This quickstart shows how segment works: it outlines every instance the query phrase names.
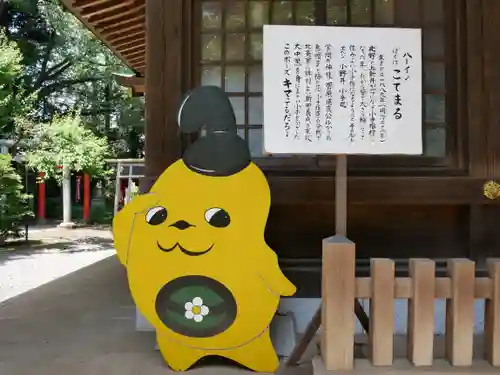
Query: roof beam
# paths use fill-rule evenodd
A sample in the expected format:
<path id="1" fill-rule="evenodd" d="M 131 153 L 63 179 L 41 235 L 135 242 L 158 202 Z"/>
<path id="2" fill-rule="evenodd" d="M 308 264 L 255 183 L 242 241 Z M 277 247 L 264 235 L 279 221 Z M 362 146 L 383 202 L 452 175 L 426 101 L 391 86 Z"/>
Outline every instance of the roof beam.
<path id="1" fill-rule="evenodd" d="M 117 49 L 122 53 L 124 53 L 127 51 L 133 50 L 139 47 L 144 48 L 145 48 L 145 40 L 138 40 L 133 42 L 125 44 L 119 47 L 116 44 Z"/>
<path id="2" fill-rule="evenodd" d="M 117 32 L 117 31 L 129 29 L 134 27 L 138 25 L 144 25 L 145 23 L 145 16 L 143 15 L 141 16 L 132 18 L 118 24 L 113 23 L 108 26 L 101 28 L 101 32 L 104 34 L 109 35 Z"/>
<path id="3" fill-rule="evenodd" d="M 137 66 L 140 66 L 145 65 L 145 58 L 143 57 L 138 57 L 128 60 L 131 65 L 135 67 L 134 68 Z"/>
<path id="4" fill-rule="evenodd" d="M 118 47 L 119 47 L 120 50 L 126 50 L 132 48 L 134 48 L 140 46 L 145 46 L 145 39 L 139 38 L 131 41 L 125 42 L 115 43 L 114 45 Z"/>
<path id="5" fill-rule="evenodd" d="M 73 8 L 78 9 L 82 9 L 87 7 L 92 6 L 99 3 L 104 3 L 110 0 L 74 0 L 72 6 Z"/>
<path id="6" fill-rule="evenodd" d="M 138 57 L 139 57 L 143 58 L 145 55 L 145 50 L 143 49 L 141 50 L 135 51 L 131 51 L 127 53 L 124 54 L 124 57 L 125 55 L 127 59 L 132 59 Z"/>
<path id="7" fill-rule="evenodd" d="M 115 27 L 109 28 L 108 31 L 103 31 L 101 32 L 103 36 L 110 40 L 116 36 L 117 35 L 121 35 L 125 34 L 129 32 L 140 30 L 144 30 L 144 22 L 138 21 L 137 20 L 132 22 L 127 23 L 127 26 L 123 25 Z"/>
<path id="8" fill-rule="evenodd" d="M 111 41 L 103 37 L 101 33 L 96 29 L 94 25 L 88 22 L 86 18 L 82 17 L 81 12 L 76 8 L 77 6 L 81 7 L 90 6 L 97 3 L 96 1 L 82 0 L 60 0 L 64 7 L 72 12 L 77 19 L 81 22 L 99 39 L 121 60 L 127 65 L 132 68 L 135 69 L 130 62 L 128 62 L 122 54 L 112 45 Z M 104 3 L 101 0 L 100 3 Z M 144 1 L 140 0 L 138 1 Z"/>
<path id="9" fill-rule="evenodd" d="M 93 21 L 89 18 L 89 22 L 96 22 L 95 25 L 98 29 L 104 30 L 108 28 L 127 24 L 127 22 L 133 21 L 141 19 L 145 20 L 145 13 L 143 7 L 139 7 L 141 8 L 131 10 L 130 12 L 126 12 L 121 14 L 117 14 L 116 17 L 110 16 L 102 19 L 98 21 Z"/>
<path id="10" fill-rule="evenodd" d="M 115 45 L 119 45 L 125 43 L 125 44 L 136 40 L 145 38 L 145 34 L 144 30 L 138 30 L 134 32 L 126 35 L 116 34 L 116 36 L 108 38 L 106 38 L 111 44 Z"/>
<path id="11" fill-rule="evenodd" d="M 134 64 L 145 62 L 145 56 L 141 55 L 142 56 L 133 57 L 127 60 Z"/>
<path id="12" fill-rule="evenodd" d="M 137 71 L 144 70 L 145 66 L 146 42 L 146 33 L 145 29 L 146 17 L 146 0 L 60 0 L 64 5 L 120 58 L 127 65 L 131 68 Z"/>
<path id="13" fill-rule="evenodd" d="M 128 59 L 137 55 L 141 54 L 145 54 L 145 49 L 143 48 L 138 48 L 123 52 L 121 53 Z"/>
<path id="14" fill-rule="evenodd" d="M 126 7 L 134 4 L 134 0 L 109 0 L 109 1 L 97 3 L 81 10 L 81 15 L 86 18 L 115 10 L 122 8 L 126 8 Z"/>

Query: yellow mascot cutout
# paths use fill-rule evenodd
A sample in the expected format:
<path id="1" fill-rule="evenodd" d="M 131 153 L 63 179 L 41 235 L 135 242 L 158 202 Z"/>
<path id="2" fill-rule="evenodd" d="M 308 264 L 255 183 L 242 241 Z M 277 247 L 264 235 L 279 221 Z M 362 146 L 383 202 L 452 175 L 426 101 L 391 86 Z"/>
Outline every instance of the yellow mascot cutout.
<path id="1" fill-rule="evenodd" d="M 178 114 L 179 127 L 183 133 L 193 133 L 205 127 L 206 134 L 188 148 L 182 158 L 166 169 L 148 193 L 135 198 L 116 215 L 113 222 L 113 229 L 116 251 L 121 262 L 127 269 L 130 290 L 139 310 L 156 329 L 159 348 L 168 365 L 175 371 L 185 371 L 203 357 L 215 355 L 231 359 L 256 372 L 274 372 L 280 364 L 270 338 L 269 326 L 277 310 L 281 296 L 292 296 L 297 289 L 280 271 L 276 253 L 265 243 L 264 233 L 270 206 L 270 188 L 262 171 L 253 163 L 246 142 L 238 136 L 234 112 L 228 97 L 219 87 L 203 86 L 192 91 L 185 97 Z"/>

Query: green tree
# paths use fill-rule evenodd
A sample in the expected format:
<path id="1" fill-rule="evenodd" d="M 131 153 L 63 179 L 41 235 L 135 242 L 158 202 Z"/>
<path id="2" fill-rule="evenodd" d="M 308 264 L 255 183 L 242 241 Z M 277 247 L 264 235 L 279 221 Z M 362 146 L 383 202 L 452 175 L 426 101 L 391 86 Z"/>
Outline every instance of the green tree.
<path id="1" fill-rule="evenodd" d="M 5 127 L 12 122 L 16 104 L 14 98 L 14 96 L 16 81 L 22 72 L 23 67 L 21 63 L 22 61 L 22 55 L 19 49 L 15 43 L 8 40 L 4 32 L 0 31 L 0 135 L 4 132 Z"/>
<path id="2" fill-rule="evenodd" d="M 33 213 L 29 210 L 28 203 L 29 196 L 23 192 L 23 184 L 21 178 L 12 165 L 12 156 L 8 155 L 0 155 L 0 240 L 0 244 L 4 241 L 7 236 L 15 236 L 19 234 L 19 230 L 25 218 Z"/>
<path id="3" fill-rule="evenodd" d="M 0 32 L 0 82 L 2 89 L 6 85 L 12 84 L 17 76 L 21 73 L 22 69 L 21 60 L 22 62 L 22 55 L 19 49 L 15 43 L 8 40 L 4 32 Z"/>
<path id="4" fill-rule="evenodd" d="M 104 136 L 108 139 L 113 157 L 139 157 L 142 151 L 143 115 L 144 108 L 143 101 L 128 97 L 127 90 L 116 83 L 113 74 L 117 72 L 129 74 L 134 74 L 70 13 L 61 6 L 58 0 L 10 0 L 0 10 L 0 28 L 4 27 L 9 40 L 16 43 L 22 54 L 22 71 L 16 81 L 15 99 L 10 103 L 17 103 L 18 107 L 11 111 L 10 121 L 0 124 L 0 137 L 11 138 L 21 141 L 32 137 L 33 122 L 50 122 L 53 116 L 63 116 L 78 111 L 81 115 L 81 122 L 99 136 Z"/>
<path id="5" fill-rule="evenodd" d="M 21 52 L 16 43 L 8 40 L 4 32 L 0 31 L 0 138 L 7 138 L 14 141 L 13 147 L 15 155 L 19 141 L 29 135 L 31 128 L 29 117 L 33 110 L 33 106 L 35 95 L 27 94 L 20 81 L 24 68 L 22 64 L 23 57 Z"/>
<path id="6" fill-rule="evenodd" d="M 95 177 L 106 175 L 106 164 L 105 159 L 108 154 L 108 143 L 106 138 L 97 136 L 90 130 L 85 128 L 79 115 L 67 115 L 65 116 L 55 116 L 50 123 L 41 123 L 34 125 L 33 137 L 26 143 L 26 157 L 28 166 L 40 172 L 44 172 L 47 178 L 54 177 L 61 182 L 61 165 L 72 171 L 84 171 Z"/>

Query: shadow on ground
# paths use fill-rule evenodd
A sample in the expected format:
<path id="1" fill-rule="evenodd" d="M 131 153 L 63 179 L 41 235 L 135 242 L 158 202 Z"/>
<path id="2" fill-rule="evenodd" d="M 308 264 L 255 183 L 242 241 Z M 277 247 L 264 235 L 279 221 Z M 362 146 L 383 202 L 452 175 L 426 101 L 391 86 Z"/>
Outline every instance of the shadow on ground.
<path id="1" fill-rule="evenodd" d="M 0 305 L 0 375 L 25 375 L 29 374 L 46 375 L 62 374 L 83 375 L 135 375 L 139 374 L 158 375 L 173 374 L 164 363 L 159 353 L 154 350 L 154 332 L 135 332 L 135 308 L 129 292 L 125 269 L 121 266 L 116 258 L 112 257 L 104 260 L 16 297 Z M 195 375 L 219 375 L 252 374 L 232 364 L 208 361 L 211 365 L 203 362 L 189 373 Z"/>
<path id="2" fill-rule="evenodd" d="M 113 249 L 113 242 L 112 238 L 88 236 L 89 237 L 80 237 L 76 239 L 62 238 L 54 238 L 38 240 L 20 241 L 11 242 L 0 248 L 0 264 L 10 261 L 19 259 L 28 258 L 38 254 L 56 253 L 63 254 L 106 251 Z"/>

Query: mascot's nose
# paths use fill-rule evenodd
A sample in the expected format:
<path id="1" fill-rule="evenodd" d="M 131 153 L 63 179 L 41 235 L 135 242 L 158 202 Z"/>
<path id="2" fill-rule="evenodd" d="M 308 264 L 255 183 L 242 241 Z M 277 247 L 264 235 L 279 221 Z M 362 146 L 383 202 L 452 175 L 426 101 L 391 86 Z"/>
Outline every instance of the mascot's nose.
<path id="1" fill-rule="evenodd" d="M 183 220 L 180 220 L 170 225 L 170 227 L 174 227 L 180 230 L 184 230 L 192 226 L 194 226 L 193 225 Z"/>

